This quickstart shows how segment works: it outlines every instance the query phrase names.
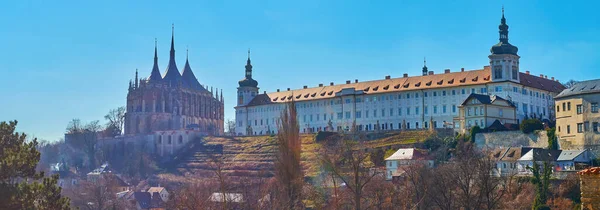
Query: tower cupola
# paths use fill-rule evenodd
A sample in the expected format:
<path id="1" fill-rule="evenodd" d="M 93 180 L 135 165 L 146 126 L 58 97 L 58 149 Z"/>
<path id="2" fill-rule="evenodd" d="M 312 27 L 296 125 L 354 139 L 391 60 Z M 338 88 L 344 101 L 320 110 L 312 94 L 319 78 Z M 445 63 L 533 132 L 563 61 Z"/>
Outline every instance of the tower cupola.
<path id="1" fill-rule="evenodd" d="M 516 46 L 512 45 L 509 43 L 508 34 L 508 30 L 509 26 L 506 23 L 506 19 L 504 15 L 504 8 L 502 8 L 502 14 L 501 23 L 499 26 L 499 43 L 496 44 L 491 47 L 490 52 L 497 55 L 502 54 L 506 54 L 517 55 L 518 49 Z"/>

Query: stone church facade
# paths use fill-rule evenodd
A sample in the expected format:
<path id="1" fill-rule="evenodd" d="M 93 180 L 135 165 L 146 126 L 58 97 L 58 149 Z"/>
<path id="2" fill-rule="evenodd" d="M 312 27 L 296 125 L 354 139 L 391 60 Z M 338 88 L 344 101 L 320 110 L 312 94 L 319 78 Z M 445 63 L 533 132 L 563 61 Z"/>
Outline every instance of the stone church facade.
<path id="1" fill-rule="evenodd" d="M 136 69 L 135 79 L 129 83 L 124 129 L 126 135 L 150 135 L 166 131 L 187 130 L 193 130 L 208 135 L 222 135 L 224 131 L 224 105 L 222 91 L 214 90 L 200 83 L 194 74 L 187 59 L 181 74 L 178 69 L 175 61 L 174 34 L 172 37 L 169 61 L 165 72 L 162 76 L 158 66 L 157 48 L 155 45 L 154 64 L 149 77 L 140 79 Z"/>

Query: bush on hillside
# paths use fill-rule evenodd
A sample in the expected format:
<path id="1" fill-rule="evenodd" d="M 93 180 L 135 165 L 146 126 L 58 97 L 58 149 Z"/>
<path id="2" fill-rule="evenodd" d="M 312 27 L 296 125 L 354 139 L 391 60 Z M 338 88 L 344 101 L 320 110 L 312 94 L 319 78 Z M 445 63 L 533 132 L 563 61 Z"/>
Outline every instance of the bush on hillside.
<path id="1" fill-rule="evenodd" d="M 477 126 L 472 127 L 470 131 L 470 140 L 471 142 L 475 142 L 475 138 L 476 134 L 482 132 L 482 130 L 479 126 L 475 125 Z"/>
<path id="2" fill-rule="evenodd" d="M 526 119 L 525 121 L 524 119 L 520 126 L 520 129 L 523 133 L 528 134 L 536 130 L 540 130 L 544 129 L 543 123 L 540 120 L 536 119 Z"/>

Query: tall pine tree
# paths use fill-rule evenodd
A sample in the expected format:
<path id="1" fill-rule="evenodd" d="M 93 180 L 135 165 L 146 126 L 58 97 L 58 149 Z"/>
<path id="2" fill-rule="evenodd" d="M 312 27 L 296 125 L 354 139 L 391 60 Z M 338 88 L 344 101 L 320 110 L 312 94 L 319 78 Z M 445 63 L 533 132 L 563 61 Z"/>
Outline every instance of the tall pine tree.
<path id="1" fill-rule="evenodd" d="M 17 121 L 0 122 L 0 209 L 70 209 L 69 203 L 69 199 L 60 195 L 61 188 L 57 186 L 58 176 L 44 177 L 43 172 L 39 173 L 34 170 L 40 159 L 40 154 L 36 148 L 38 144 L 37 140 L 27 141 L 26 134 L 15 132 Z"/>

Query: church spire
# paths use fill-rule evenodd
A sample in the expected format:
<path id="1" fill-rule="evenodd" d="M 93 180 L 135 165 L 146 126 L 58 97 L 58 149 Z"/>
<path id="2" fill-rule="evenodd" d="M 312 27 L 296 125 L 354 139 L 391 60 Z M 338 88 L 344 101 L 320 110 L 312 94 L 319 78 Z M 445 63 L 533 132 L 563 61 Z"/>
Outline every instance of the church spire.
<path id="1" fill-rule="evenodd" d="M 171 45 L 169 62 L 167 68 L 165 75 L 163 79 L 170 83 L 171 83 L 171 85 L 179 84 L 181 79 L 181 75 L 179 71 L 178 70 L 175 60 L 174 36 L 174 23 L 172 26 L 172 34 Z"/>
<path id="2" fill-rule="evenodd" d="M 157 47 L 157 40 L 155 37 L 155 47 L 154 58 L 154 62 L 150 77 L 149 76 L 148 80 L 153 81 L 158 81 L 162 80 L 162 76 L 160 75 L 160 71 L 158 65 Z"/>
<path id="3" fill-rule="evenodd" d="M 171 60 L 174 60 L 175 55 L 174 42 L 174 24 L 172 24 L 172 38 L 171 42 L 170 57 Z"/>
<path id="4" fill-rule="evenodd" d="M 428 69 L 426 65 L 426 59 L 424 56 L 424 65 L 422 69 L 422 75 L 424 76 L 428 75 Z"/>

